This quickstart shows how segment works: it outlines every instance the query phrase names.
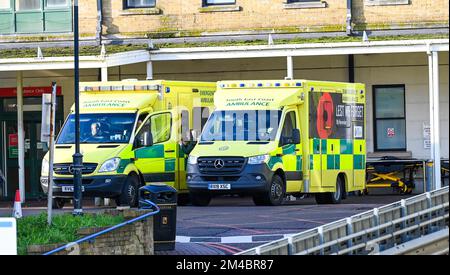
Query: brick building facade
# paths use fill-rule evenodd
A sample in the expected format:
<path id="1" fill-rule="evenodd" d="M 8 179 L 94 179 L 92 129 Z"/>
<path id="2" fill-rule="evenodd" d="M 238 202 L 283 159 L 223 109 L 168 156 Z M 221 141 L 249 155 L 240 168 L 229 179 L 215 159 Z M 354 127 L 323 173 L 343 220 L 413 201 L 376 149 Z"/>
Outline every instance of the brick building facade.
<path id="1" fill-rule="evenodd" d="M 351 10 L 352 27 L 356 30 L 374 30 L 443 27 L 448 26 L 448 12 L 449 2 L 445 0 L 328 0 L 324 1 L 310 0 L 220 0 L 216 1 L 204 0 L 142 0 L 138 1 L 124 0 L 79 0 L 80 32 L 83 37 L 96 37 L 101 22 L 103 35 L 111 37 L 130 37 L 137 38 L 150 36 L 157 37 L 196 36 L 214 34 L 277 32 L 284 33 L 346 31 L 349 1 Z M 55 39 L 66 36 L 72 31 L 72 10 L 69 0 L 30 0 L 36 3 L 33 9 L 27 10 L 19 5 L 20 0 L 0 0 L 0 42 L 13 39 L 16 41 L 33 39 L 33 36 Z M 53 1 L 59 4 L 58 9 L 47 6 Z M 21 15 L 27 14 L 26 19 Z"/>

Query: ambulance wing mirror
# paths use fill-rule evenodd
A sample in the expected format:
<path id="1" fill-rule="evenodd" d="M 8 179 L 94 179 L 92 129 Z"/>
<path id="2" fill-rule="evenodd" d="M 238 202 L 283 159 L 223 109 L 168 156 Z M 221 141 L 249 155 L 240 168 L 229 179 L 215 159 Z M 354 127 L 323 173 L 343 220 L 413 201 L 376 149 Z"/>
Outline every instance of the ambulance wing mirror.
<path id="1" fill-rule="evenodd" d="M 191 141 L 193 141 L 197 142 L 200 135 L 200 132 L 196 129 L 191 129 L 190 134 Z"/>
<path id="2" fill-rule="evenodd" d="M 293 129 L 292 143 L 295 144 L 300 144 L 300 130 L 298 129 Z"/>
<path id="3" fill-rule="evenodd" d="M 281 136 L 280 142 L 279 145 L 280 147 L 286 145 L 295 144 L 299 144 L 300 142 L 300 133 L 299 129 L 293 129 L 292 132 L 292 136 Z"/>
<path id="4" fill-rule="evenodd" d="M 143 142 L 143 146 L 145 147 L 149 147 L 153 145 L 153 135 L 149 132 L 146 131 L 144 134 Z"/>
<path id="5" fill-rule="evenodd" d="M 153 137 L 151 133 L 147 131 L 145 131 L 135 137 L 134 144 L 134 148 L 136 148 L 149 147 L 153 145 Z"/>

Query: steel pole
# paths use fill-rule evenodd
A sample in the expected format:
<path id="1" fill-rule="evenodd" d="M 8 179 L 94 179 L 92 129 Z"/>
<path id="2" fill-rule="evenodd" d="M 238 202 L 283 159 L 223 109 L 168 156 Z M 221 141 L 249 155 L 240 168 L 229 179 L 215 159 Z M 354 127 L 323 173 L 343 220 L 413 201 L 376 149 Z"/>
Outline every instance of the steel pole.
<path id="1" fill-rule="evenodd" d="M 48 193 L 48 206 L 47 204 L 48 212 L 47 222 L 49 226 L 52 224 L 52 220 L 53 198 L 53 173 L 54 151 L 54 134 L 55 130 L 56 100 L 56 88 L 57 90 L 56 82 L 52 83 L 51 107 L 50 117 L 49 146 L 49 160 Z"/>
<path id="2" fill-rule="evenodd" d="M 73 176 L 74 182 L 74 204 L 73 215 L 83 215 L 82 204 L 82 177 L 83 157 L 80 151 L 80 129 L 79 102 L 79 47 L 78 6 L 78 0 L 74 0 L 74 87 L 75 109 L 75 153 L 73 156 L 73 165 L 72 169 L 74 177 Z"/>
<path id="3" fill-rule="evenodd" d="M 434 114 L 433 119 L 434 117 L 434 139 L 432 142 L 434 145 L 434 172 L 435 188 L 440 189 L 442 184 L 441 179 L 441 163 L 440 130 L 440 121 L 439 100 L 440 96 L 439 87 L 440 83 L 439 82 L 439 66 L 438 51 L 432 51 L 432 56 L 433 64 L 432 62 L 433 70 L 433 80 L 432 78 L 433 86 L 433 110 Z"/>
<path id="4" fill-rule="evenodd" d="M 18 127 L 17 125 L 18 149 L 18 181 L 19 187 L 21 204 L 25 202 L 25 142 L 24 120 L 23 113 L 23 74 L 20 70 L 17 73 L 17 121 Z"/>

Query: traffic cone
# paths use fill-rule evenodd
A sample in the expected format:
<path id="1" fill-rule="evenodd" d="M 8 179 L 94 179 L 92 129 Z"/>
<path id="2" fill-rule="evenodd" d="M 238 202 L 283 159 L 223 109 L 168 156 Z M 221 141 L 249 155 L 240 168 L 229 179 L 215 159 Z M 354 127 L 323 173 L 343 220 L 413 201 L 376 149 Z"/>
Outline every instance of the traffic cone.
<path id="1" fill-rule="evenodd" d="M 22 217 L 21 201 L 20 196 L 20 192 L 21 191 L 17 190 L 16 191 L 14 206 L 13 213 L 13 217 L 17 218 L 17 219 Z"/>

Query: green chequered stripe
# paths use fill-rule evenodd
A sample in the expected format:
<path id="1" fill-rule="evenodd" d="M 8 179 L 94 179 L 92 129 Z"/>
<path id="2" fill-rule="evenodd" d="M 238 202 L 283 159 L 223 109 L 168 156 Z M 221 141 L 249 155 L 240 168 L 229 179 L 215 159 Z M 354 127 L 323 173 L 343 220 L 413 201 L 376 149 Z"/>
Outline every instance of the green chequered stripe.
<path id="1" fill-rule="evenodd" d="M 322 139 L 321 142 L 321 147 L 322 155 L 325 154 L 327 154 L 327 141 L 326 139 Z"/>
<path id="2" fill-rule="evenodd" d="M 296 145 L 294 144 L 289 144 L 291 145 L 287 145 L 282 147 L 282 151 L 283 155 L 291 154 L 295 154 Z"/>
<path id="3" fill-rule="evenodd" d="M 127 165 L 131 163 L 131 160 L 129 159 L 121 159 L 117 170 L 117 173 L 123 173 Z"/>
<path id="4" fill-rule="evenodd" d="M 303 167 L 302 162 L 302 156 L 300 155 L 297 156 L 296 169 L 298 171 L 302 171 L 302 165 Z"/>
<path id="5" fill-rule="evenodd" d="M 353 140 L 349 139 L 339 139 L 340 151 L 336 154 L 327 154 L 327 139 L 313 139 L 313 154 L 311 154 L 309 158 L 309 162 L 310 170 L 314 170 L 314 155 L 320 155 L 326 157 L 320 159 L 327 162 L 325 166 L 330 170 L 340 170 L 342 165 L 341 155 L 353 155 L 353 165 L 354 169 L 359 169 L 361 170 L 366 168 L 365 162 L 365 158 L 366 158 L 364 154 L 354 154 L 353 149 L 354 145 Z M 321 163 L 316 163 L 317 166 Z M 348 166 L 347 162 L 345 166 L 349 167 Z"/>
<path id="6" fill-rule="evenodd" d="M 176 159 L 166 159 L 165 162 L 165 172 L 168 172 L 175 171 L 175 163 Z"/>
<path id="7" fill-rule="evenodd" d="M 334 169 L 338 169 L 339 171 L 340 167 L 340 155 L 334 155 L 335 159 L 334 160 Z"/>
<path id="8" fill-rule="evenodd" d="M 318 139 L 314 138 L 313 141 L 313 154 L 320 154 L 320 139 Z"/>
<path id="9" fill-rule="evenodd" d="M 273 168 L 275 164 L 281 162 L 282 164 L 282 158 L 280 157 L 275 156 L 271 156 L 268 163 L 269 168 L 271 169 Z"/>
<path id="10" fill-rule="evenodd" d="M 354 169 L 358 169 L 360 170 L 365 169 L 365 155 L 354 155 Z"/>
<path id="11" fill-rule="evenodd" d="M 340 155 L 338 154 L 328 154 L 326 160 L 327 158 L 327 169 L 333 170 L 334 169 L 340 169 Z"/>
<path id="12" fill-rule="evenodd" d="M 160 144 L 159 145 L 155 145 L 148 147 L 141 148 L 136 150 L 135 153 L 136 158 L 164 158 L 164 145 Z"/>
<path id="13" fill-rule="evenodd" d="M 353 154 L 353 141 L 351 140 L 345 139 L 341 139 L 340 142 L 340 154 Z"/>
<path id="14" fill-rule="evenodd" d="M 330 169 L 334 169 L 334 165 L 335 155 L 326 155 L 327 163 L 327 169 L 332 170 Z"/>

